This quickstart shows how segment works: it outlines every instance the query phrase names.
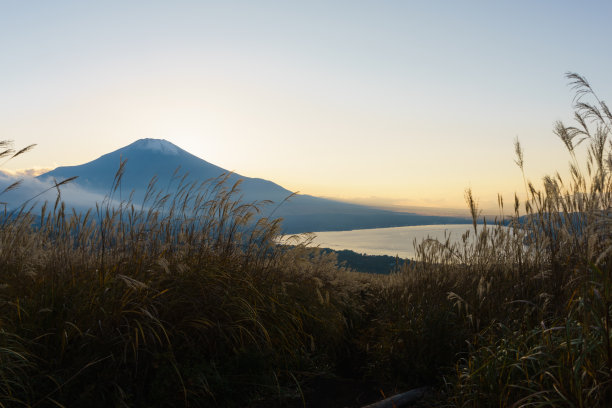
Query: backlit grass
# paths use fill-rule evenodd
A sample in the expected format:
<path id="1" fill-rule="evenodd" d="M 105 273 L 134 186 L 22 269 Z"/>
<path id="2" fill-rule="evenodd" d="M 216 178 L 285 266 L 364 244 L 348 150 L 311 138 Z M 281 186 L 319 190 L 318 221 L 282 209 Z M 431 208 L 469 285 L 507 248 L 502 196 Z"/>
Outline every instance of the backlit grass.
<path id="1" fill-rule="evenodd" d="M 556 125 L 555 131 L 568 149 L 571 161 L 570 178 L 546 177 L 540 189 L 524 175 L 527 200 L 506 204 L 500 199 L 500 218 L 488 229 L 475 228 L 461 243 L 426 241 L 418 244 L 417 258 L 391 275 L 367 275 L 338 267 L 335 254 L 299 246 L 277 246 L 281 220 L 260 218 L 262 204 L 236 201 L 238 185 L 229 186 L 224 178 L 196 184 L 180 180 L 162 191 L 152 182 L 144 203 L 117 202 L 115 194 L 127 165 L 122 162 L 107 200 L 83 215 L 67 211 L 60 200 L 43 207 L 25 207 L 3 215 L 0 226 L 0 398 L 1 406 L 304 406 L 317 394 L 315 378 L 338 378 L 374 381 L 387 391 L 427 385 L 435 387 L 428 399 L 432 405 L 471 407 L 506 406 L 609 406 L 612 402 L 610 329 L 612 293 L 611 231 L 612 167 L 610 134 L 612 114 L 583 78 L 572 73 L 568 77 L 576 87 L 576 126 Z M 475 223 L 480 211 L 470 190 L 465 195 Z M 523 170 L 522 148 L 516 141 L 517 165 Z M 355 401 L 347 394 L 345 406 Z"/>

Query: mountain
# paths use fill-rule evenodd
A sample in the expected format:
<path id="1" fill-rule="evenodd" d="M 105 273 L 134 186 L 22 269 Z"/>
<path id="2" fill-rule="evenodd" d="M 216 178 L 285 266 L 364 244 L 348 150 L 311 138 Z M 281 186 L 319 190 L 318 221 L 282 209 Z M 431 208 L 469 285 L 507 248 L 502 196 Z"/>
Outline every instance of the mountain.
<path id="1" fill-rule="evenodd" d="M 203 181 L 216 178 L 228 171 L 194 155 L 165 140 L 155 139 L 141 139 L 129 145 L 102 156 L 95 160 L 81 165 L 59 167 L 38 177 L 41 181 L 52 178 L 59 180 L 75 176 L 79 176 L 75 182 L 80 188 L 90 193 L 105 194 L 110 191 L 121 160 L 127 160 L 121 184 L 121 193 L 125 199 L 132 191 L 134 200 L 138 204 L 144 197 L 148 185 L 153 176 L 158 177 L 157 186 L 161 188 L 178 185 L 178 178 L 186 174 L 189 181 Z M 270 200 L 276 203 L 268 208 L 275 217 L 283 217 L 284 233 L 295 233 L 311 231 L 336 230 L 450 223 L 464 223 L 469 222 L 466 218 L 458 217 L 427 216 L 415 214 L 396 212 L 305 195 L 295 195 L 288 200 L 283 202 L 292 192 L 270 181 L 258 178 L 251 178 L 234 173 L 229 176 L 228 183 L 232 184 L 242 179 L 238 193 L 245 202 Z"/>
<path id="2" fill-rule="evenodd" d="M 157 186 L 161 188 L 177 183 L 175 172 L 179 178 L 185 174 L 189 174 L 189 179 L 202 181 L 218 177 L 228 171 L 203 160 L 165 140 L 155 139 L 141 139 L 127 146 L 104 155 L 95 160 L 81 165 L 59 167 L 38 177 L 40 179 L 54 177 L 58 180 L 74 176 L 78 176 L 77 184 L 88 190 L 105 193 L 110 191 L 121 160 L 127 160 L 126 170 L 122 178 L 122 191 L 127 192 L 134 190 L 134 197 L 136 201 L 142 199 L 149 183 L 154 176 L 158 177 Z M 227 182 L 232 183 L 242 179 L 243 183 L 240 190 L 251 200 L 258 200 L 267 199 L 278 200 L 288 196 L 291 192 L 267 180 L 246 177 L 236 174 L 232 174 Z"/>

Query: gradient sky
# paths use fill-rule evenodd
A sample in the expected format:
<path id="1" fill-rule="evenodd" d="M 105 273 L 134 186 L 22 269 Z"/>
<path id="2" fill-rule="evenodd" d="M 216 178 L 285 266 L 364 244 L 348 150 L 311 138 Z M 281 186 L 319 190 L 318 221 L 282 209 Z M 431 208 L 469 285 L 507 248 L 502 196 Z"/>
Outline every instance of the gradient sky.
<path id="1" fill-rule="evenodd" d="M 247 176 L 270 179 L 291 190 L 319 196 L 368 199 L 379 203 L 463 208 L 463 190 L 470 186 L 485 207 L 494 202 L 499 191 L 509 200 L 513 191 L 522 189 L 522 178 L 514 163 L 513 140 L 518 136 L 525 149 L 527 175 L 534 180 L 567 166 L 568 157 L 551 130 L 554 120 L 570 121 L 572 96 L 563 73 L 571 71 L 585 75 L 604 100 L 612 94 L 610 40 L 612 36 L 612 3 L 608 1 L 275 1 L 214 2 L 198 1 L 0 1 L 0 138 L 15 140 L 16 148 L 37 142 L 37 149 L 3 166 L 5 170 L 44 168 L 84 163 L 143 137 L 164 138 L 212 163 Z"/>

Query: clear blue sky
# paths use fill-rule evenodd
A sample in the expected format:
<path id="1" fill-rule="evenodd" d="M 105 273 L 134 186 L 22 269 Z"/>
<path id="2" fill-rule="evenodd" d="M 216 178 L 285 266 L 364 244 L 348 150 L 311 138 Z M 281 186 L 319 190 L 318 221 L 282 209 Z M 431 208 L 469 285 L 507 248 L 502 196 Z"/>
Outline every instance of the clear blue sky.
<path id="1" fill-rule="evenodd" d="M 518 136 L 526 149 L 527 171 L 532 180 L 566 167 L 567 157 L 551 130 L 554 120 L 570 120 L 572 95 L 563 74 L 568 70 L 584 74 L 604 99 L 612 97 L 610 40 L 612 36 L 612 3 L 605 1 L 578 2 L 562 1 L 279 1 L 275 2 L 137 1 L 0 1 L 0 138 L 15 140 L 17 147 L 38 142 L 38 149 L 4 166 L 8 170 L 43 168 L 82 163 L 144 137 L 164 138 L 211 162 L 244 175 L 270 179 L 290 189 L 309 194 L 345 198 L 367 198 L 394 204 L 462 207 L 464 189 L 470 186 L 485 205 L 495 201 L 497 191 L 508 195 L 522 188 L 522 179 L 513 162 L 513 139 Z"/>

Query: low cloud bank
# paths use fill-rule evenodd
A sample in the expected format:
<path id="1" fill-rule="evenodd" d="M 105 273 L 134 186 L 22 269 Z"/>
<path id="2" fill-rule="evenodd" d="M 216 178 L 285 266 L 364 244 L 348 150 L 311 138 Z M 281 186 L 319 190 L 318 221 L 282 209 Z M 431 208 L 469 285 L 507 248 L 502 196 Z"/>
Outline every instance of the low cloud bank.
<path id="1" fill-rule="evenodd" d="M 53 168 L 44 168 L 30 168 L 22 169 L 8 170 L 6 169 L 0 170 L 0 174 L 5 174 L 11 176 L 22 177 L 24 176 L 35 177 L 53 170 Z"/>
<path id="2" fill-rule="evenodd" d="M 0 195 L 0 202 L 5 203 L 7 209 L 14 209 L 19 207 L 24 204 L 38 208 L 46 202 L 50 204 L 54 204 L 58 196 L 58 189 L 54 188 L 54 182 L 52 178 L 43 179 L 43 180 L 28 176 L 21 176 L 5 173 L 0 173 L 0 191 L 3 191 L 12 184 L 20 181 L 18 187 L 5 192 Z M 95 207 L 96 203 L 101 203 L 104 199 L 104 194 L 90 191 L 79 186 L 77 180 L 59 186 L 60 200 L 64 202 L 68 208 L 73 208 L 81 210 Z M 58 183 L 63 180 L 57 180 Z"/>

